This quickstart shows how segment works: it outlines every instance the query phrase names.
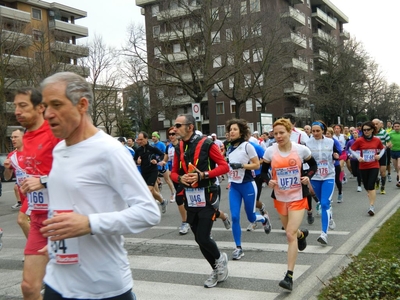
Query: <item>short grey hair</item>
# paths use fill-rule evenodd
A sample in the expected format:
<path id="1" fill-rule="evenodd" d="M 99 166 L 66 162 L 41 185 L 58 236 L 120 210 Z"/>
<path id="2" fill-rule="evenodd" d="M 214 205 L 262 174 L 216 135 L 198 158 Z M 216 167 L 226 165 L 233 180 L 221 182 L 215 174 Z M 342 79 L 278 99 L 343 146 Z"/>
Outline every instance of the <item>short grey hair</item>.
<path id="1" fill-rule="evenodd" d="M 44 79 L 40 85 L 41 91 L 49 85 L 53 84 L 62 83 L 66 84 L 65 96 L 74 104 L 72 105 L 77 105 L 80 99 L 83 97 L 87 99 L 89 103 L 89 108 L 88 113 L 90 113 L 93 101 L 93 92 L 90 84 L 82 77 L 72 72 L 61 72 L 52 75 Z"/>

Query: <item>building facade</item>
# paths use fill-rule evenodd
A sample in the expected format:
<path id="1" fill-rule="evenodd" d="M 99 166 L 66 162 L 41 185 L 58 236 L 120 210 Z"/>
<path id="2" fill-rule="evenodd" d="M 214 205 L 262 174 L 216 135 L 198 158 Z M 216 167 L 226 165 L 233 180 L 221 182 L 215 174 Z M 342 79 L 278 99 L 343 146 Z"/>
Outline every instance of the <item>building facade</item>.
<path id="1" fill-rule="evenodd" d="M 151 106 L 159 108 L 158 117 L 153 118 L 152 129 L 161 131 L 167 129 L 178 113 L 192 113 L 192 103 L 200 103 L 201 115 L 198 121 L 199 130 L 207 134 L 216 132 L 219 137 L 224 137 L 226 121 L 234 117 L 240 117 L 247 120 L 252 131 L 261 131 L 265 129 L 260 121 L 260 113 L 270 113 L 275 119 L 288 114 L 295 116 L 300 122 L 307 122 L 311 116 L 309 96 L 313 88 L 313 79 L 316 73 L 323 72 L 323 62 L 329 59 L 329 46 L 342 44 L 350 35 L 343 30 L 343 25 L 347 23 L 349 18 L 328 0 L 136 0 L 136 5 L 140 6 L 145 19 L 150 96 Z"/>

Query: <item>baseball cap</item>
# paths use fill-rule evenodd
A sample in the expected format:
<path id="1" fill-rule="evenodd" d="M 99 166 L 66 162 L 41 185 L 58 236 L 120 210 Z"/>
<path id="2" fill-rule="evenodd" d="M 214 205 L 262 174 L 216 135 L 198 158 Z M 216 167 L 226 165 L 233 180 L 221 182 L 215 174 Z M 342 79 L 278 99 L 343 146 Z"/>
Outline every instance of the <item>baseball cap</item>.
<path id="1" fill-rule="evenodd" d="M 216 137 L 216 135 L 217 134 L 213 133 L 212 132 L 211 137 Z"/>

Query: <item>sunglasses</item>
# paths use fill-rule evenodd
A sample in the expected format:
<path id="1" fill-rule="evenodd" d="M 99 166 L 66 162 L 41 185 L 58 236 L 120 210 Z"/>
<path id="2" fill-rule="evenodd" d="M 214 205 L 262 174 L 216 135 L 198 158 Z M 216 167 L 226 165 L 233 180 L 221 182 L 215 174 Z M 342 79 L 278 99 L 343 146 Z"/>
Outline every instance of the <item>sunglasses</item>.
<path id="1" fill-rule="evenodd" d="M 178 123 L 174 124 L 174 127 L 179 128 L 184 125 L 189 125 L 192 123 L 187 123 L 185 124 L 181 123 Z"/>
<path id="2" fill-rule="evenodd" d="M 368 131 L 372 130 L 372 128 L 363 128 L 363 131 Z"/>
<path id="3" fill-rule="evenodd" d="M 175 136 L 177 134 L 173 133 L 170 133 L 167 135 L 171 136 Z"/>

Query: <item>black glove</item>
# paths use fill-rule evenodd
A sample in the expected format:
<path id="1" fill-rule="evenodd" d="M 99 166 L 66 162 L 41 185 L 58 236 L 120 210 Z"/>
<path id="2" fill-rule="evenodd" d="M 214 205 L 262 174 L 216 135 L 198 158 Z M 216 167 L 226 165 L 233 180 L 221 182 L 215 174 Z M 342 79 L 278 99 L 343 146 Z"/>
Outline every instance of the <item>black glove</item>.
<path id="1" fill-rule="evenodd" d="M 243 164 L 241 163 L 230 163 L 231 168 L 234 169 L 238 169 L 243 168 Z"/>

